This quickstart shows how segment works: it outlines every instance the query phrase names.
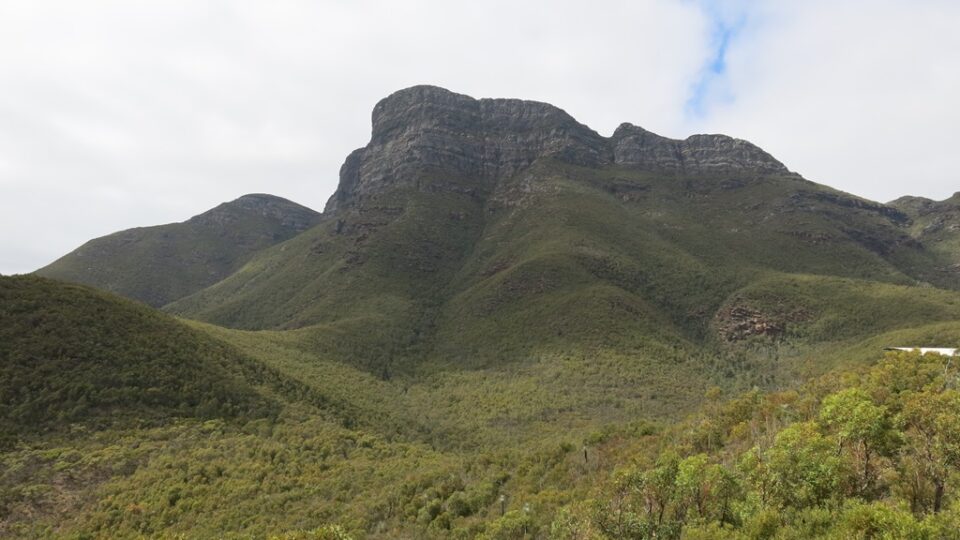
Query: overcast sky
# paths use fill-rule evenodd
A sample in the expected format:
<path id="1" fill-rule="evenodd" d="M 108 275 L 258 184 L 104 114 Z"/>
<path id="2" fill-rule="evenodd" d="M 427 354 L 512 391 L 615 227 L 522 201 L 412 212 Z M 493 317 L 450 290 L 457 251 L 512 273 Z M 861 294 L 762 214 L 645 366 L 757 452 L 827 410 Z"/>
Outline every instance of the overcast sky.
<path id="1" fill-rule="evenodd" d="M 724 133 L 757 143 L 804 177 L 882 202 L 908 193 L 941 200 L 960 190 L 956 152 L 960 139 L 960 3 L 955 0 L 768 0 L 490 1 L 484 0 L 184 1 L 0 0 L 0 273 L 30 272 L 92 238 L 125 228 L 179 221 L 248 192 L 268 192 L 320 210 L 335 188 L 339 166 L 350 151 L 367 143 L 371 108 L 381 98 L 404 87 L 428 82 L 477 97 L 514 97 L 551 102 L 606 136 L 624 121 L 679 139 L 694 133 Z"/>

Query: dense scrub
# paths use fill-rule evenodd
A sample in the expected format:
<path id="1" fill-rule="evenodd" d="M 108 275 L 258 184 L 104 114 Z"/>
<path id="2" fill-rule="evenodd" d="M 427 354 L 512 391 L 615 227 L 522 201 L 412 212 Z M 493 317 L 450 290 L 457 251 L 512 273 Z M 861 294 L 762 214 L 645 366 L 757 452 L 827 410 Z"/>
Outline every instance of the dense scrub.
<path id="1" fill-rule="evenodd" d="M 81 287 L 35 278 L 2 279 L 4 429 L 9 445 L 0 455 L 0 537 L 163 537 L 396 538 L 737 538 L 869 537 L 870 528 L 901 527 L 894 537 L 947 538 L 957 506 L 953 432 L 957 413 L 956 368 L 940 357 L 895 356 L 870 369 L 880 344 L 924 342 L 948 345 L 960 339 L 960 325 L 946 322 L 907 328 L 881 323 L 876 312 L 856 323 L 891 329 L 864 341 L 840 340 L 812 355 L 799 325 L 776 341 L 761 336 L 713 355 L 661 348 L 656 360 L 602 348 L 540 353 L 503 365 L 458 369 L 437 360 L 383 374 L 324 350 L 333 335 L 324 326 L 279 332 L 244 332 L 197 324 L 184 325 L 150 309 Z M 742 354 L 744 350 L 780 369 L 846 367 L 789 392 L 738 391 L 772 372 Z M 858 282 L 811 279 L 797 291 L 833 290 L 876 300 L 903 297 L 899 286 L 851 286 Z M 950 317 L 950 299 L 933 293 L 901 301 L 909 324 L 915 304 L 937 305 Z M 682 421 L 707 388 L 700 379 L 681 375 L 701 371 L 724 383 L 724 390 L 709 390 L 703 410 Z M 743 294 L 764 309 L 772 294 L 790 294 L 789 288 L 757 288 Z M 794 293 L 815 310 L 822 295 Z"/>
<path id="2" fill-rule="evenodd" d="M 790 538 L 957 538 L 960 532 L 960 379 L 955 361 L 939 355 L 892 354 L 873 368 L 816 380 L 797 390 L 768 394 L 753 392 L 724 403 L 713 401 L 700 415 L 670 430 L 655 450 L 631 454 L 632 464 L 621 467 L 593 500 L 561 514 L 552 526 L 556 538 L 665 538 L 703 539 Z"/>
<path id="3" fill-rule="evenodd" d="M 0 277 L 0 423 L 7 447 L 21 437 L 53 430 L 64 430 L 74 423 L 100 426 L 120 422 L 139 424 L 166 420 L 172 417 L 264 417 L 278 413 L 277 404 L 256 391 L 250 379 L 258 379 L 260 368 L 229 347 L 140 304 L 110 296 L 85 287 L 34 277 Z"/>

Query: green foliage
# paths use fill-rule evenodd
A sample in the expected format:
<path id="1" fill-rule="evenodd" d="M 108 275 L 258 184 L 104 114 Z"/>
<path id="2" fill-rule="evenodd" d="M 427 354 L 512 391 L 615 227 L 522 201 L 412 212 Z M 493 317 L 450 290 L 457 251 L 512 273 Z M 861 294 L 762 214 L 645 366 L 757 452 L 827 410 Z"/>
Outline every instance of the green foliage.
<path id="1" fill-rule="evenodd" d="M 850 461 L 856 464 L 859 471 L 857 490 L 860 494 L 868 495 L 874 487 L 876 480 L 871 460 L 877 455 L 889 455 L 893 448 L 898 442 L 897 432 L 893 428 L 890 415 L 884 406 L 874 404 L 866 392 L 859 388 L 849 388 L 826 397 L 820 411 L 820 423 L 833 431 L 840 445 L 851 454 Z"/>
<path id="2" fill-rule="evenodd" d="M 940 536 L 934 528 L 926 525 L 907 510 L 899 507 L 892 507 L 882 502 L 865 503 L 851 499 L 840 511 L 837 521 L 826 536 L 830 538 L 841 539 L 915 540 L 923 540 Z"/>
<path id="3" fill-rule="evenodd" d="M 899 354 L 867 370 L 883 346 L 918 343 L 949 346 L 960 341 L 960 297 L 952 274 L 930 270 L 945 265 L 945 255 L 909 242 L 885 210 L 789 175 L 742 179 L 665 177 L 616 167 L 585 169 L 543 159 L 531 167 L 527 179 L 479 186 L 476 179 L 425 174 L 418 188 L 375 193 L 293 238 L 273 237 L 238 255 L 213 238 L 174 235 L 173 240 L 220 260 L 213 286 L 191 273 L 206 264 L 190 265 L 163 298 L 179 298 L 167 311 L 207 321 L 182 324 L 142 307 L 83 289 L 31 278 L 0 279 L 0 414 L 7 443 L 0 457 L 0 537 L 60 537 L 391 538 L 765 538 L 948 537 L 960 521 L 956 492 L 958 449 L 956 377 L 939 359 Z M 136 290 L 165 281 L 139 269 L 143 260 L 114 262 Z M 162 244 L 147 230 L 138 242 L 154 251 Z M 840 366 L 851 371 L 799 384 Z"/>
<path id="4" fill-rule="evenodd" d="M 346 533 L 343 528 L 337 525 L 328 525 L 309 531 L 301 531 L 289 532 L 278 535 L 270 535 L 269 540 L 353 540 L 351 536 Z"/>
<path id="5" fill-rule="evenodd" d="M 843 461 L 836 455 L 834 443 L 820 434 L 818 426 L 812 422 L 803 422 L 791 425 L 777 434 L 771 447 L 762 454 L 751 452 L 745 456 L 742 466 L 764 502 L 778 508 L 803 508 L 823 504 L 838 491 L 847 479 Z"/>
<path id="6" fill-rule="evenodd" d="M 492 521 L 485 532 L 478 536 L 476 540 L 521 540 L 529 537 L 534 531 L 534 525 L 529 515 L 521 511 L 512 511 L 497 519 Z"/>
<path id="7" fill-rule="evenodd" d="M 595 526 L 601 538 L 771 538 L 782 539 L 955 538 L 960 491 L 954 483 L 960 476 L 960 422 L 960 393 L 953 389 L 958 374 L 952 361 L 938 355 L 892 354 L 867 372 L 834 375 L 807 383 L 798 394 L 750 395 L 704 409 L 709 422 L 694 418 L 670 430 L 655 465 L 632 465 L 608 483 L 592 511 L 567 512 L 555 523 L 558 531 L 586 531 Z M 707 453 L 692 453 L 693 430 L 720 427 L 720 443 Z M 813 406 L 795 396 L 815 396 Z"/>
<path id="8" fill-rule="evenodd" d="M 105 295 L 82 286 L 69 285 L 39 277 L 0 277 L 0 422 L 8 446 L 20 437 L 49 430 L 63 430 L 76 421 L 95 426 L 128 421 L 137 424 L 164 421 L 170 417 L 264 417 L 278 413 L 278 405 L 255 390 L 249 379 L 261 376 L 263 371 L 236 351 L 139 304 Z"/>

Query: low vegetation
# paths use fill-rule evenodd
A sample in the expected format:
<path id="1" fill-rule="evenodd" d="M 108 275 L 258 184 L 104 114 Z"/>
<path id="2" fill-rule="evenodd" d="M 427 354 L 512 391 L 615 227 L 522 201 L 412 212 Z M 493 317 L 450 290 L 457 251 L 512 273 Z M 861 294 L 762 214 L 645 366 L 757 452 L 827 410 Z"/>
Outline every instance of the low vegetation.
<path id="1" fill-rule="evenodd" d="M 620 466 L 594 498 L 560 514 L 551 527 L 555 538 L 813 539 L 817 538 L 955 538 L 960 526 L 960 373 L 953 359 L 934 354 L 892 353 L 874 367 L 820 378 L 796 390 L 766 394 L 751 392 L 722 403 L 714 392 L 703 411 L 662 435 L 656 444 L 628 454 L 631 463 Z"/>
<path id="2" fill-rule="evenodd" d="M 427 171 L 416 189 L 382 190 L 289 239 L 233 259 L 232 275 L 209 287 L 194 280 L 165 310 L 186 320 L 88 288 L 35 277 L 0 278 L 0 536 L 16 538 L 277 538 L 281 539 L 444 538 L 950 538 L 960 523 L 960 436 L 957 367 L 942 357 L 899 354 L 877 362 L 882 348 L 891 345 L 956 346 L 960 341 L 960 291 L 946 251 L 929 250 L 914 241 L 903 215 L 788 175 L 678 178 L 613 167 L 586 169 L 544 158 L 515 181 L 475 189 L 475 182 Z M 133 268 L 130 279 L 153 279 Z"/>

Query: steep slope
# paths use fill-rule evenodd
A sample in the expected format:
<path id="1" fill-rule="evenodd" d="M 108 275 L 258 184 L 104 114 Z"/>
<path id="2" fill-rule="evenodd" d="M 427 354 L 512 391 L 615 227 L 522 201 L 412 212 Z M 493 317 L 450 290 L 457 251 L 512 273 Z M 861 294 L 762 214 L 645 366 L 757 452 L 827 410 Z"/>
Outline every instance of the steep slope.
<path id="1" fill-rule="evenodd" d="M 742 287 L 791 274 L 905 285 L 927 282 L 943 287 L 956 287 L 958 274 L 936 272 L 944 255 L 924 249 L 909 233 L 910 219 L 904 212 L 806 181 L 753 144 L 721 135 L 697 135 L 681 141 L 664 138 L 626 123 L 605 139 L 552 105 L 515 100 L 475 99 L 433 87 L 413 87 L 389 96 L 374 107 L 371 143 L 346 158 L 338 190 L 330 200 L 320 225 L 285 243 L 258 254 L 248 265 L 222 282 L 170 305 L 170 312 L 226 326 L 251 329 L 317 327 L 317 346 L 375 369 L 410 358 L 438 358 L 463 367 L 502 363 L 557 351 L 589 351 L 601 348 L 665 359 L 685 356 L 721 338 L 716 320 Z M 789 290 L 780 300 L 791 302 Z"/>
<path id="2" fill-rule="evenodd" d="M 314 225 L 318 221 L 319 213 L 274 195 L 251 194 L 223 204 L 181 223 L 126 230 L 93 240 L 36 272 L 40 276 L 87 284 L 159 307 L 218 282 L 238 269 L 256 252 L 287 239 Z"/>
<path id="3" fill-rule="evenodd" d="M 130 423 L 137 425 L 179 417 L 265 417 L 276 412 L 277 405 L 257 392 L 247 377 L 258 369 L 234 350 L 147 307 L 81 286 L 32 276 L 0 277 L 0 431 L 8 444 L 23 436 L 62 429 L 75 422 L 95 426 Z"/>

